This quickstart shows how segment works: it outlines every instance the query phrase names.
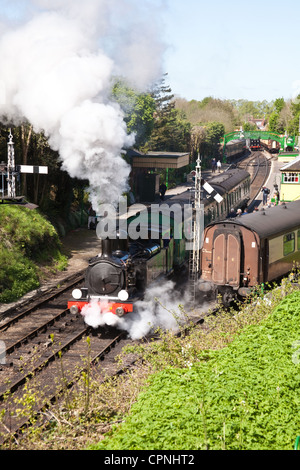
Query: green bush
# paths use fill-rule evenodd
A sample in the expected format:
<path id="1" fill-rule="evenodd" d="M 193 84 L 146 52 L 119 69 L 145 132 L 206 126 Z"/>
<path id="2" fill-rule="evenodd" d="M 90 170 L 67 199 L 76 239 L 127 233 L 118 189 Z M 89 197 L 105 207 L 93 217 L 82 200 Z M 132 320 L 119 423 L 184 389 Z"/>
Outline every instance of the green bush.
<path id="1" fill-rule="evenodd" d="M 36 268 L 33 262 L 25 258 L 22 254 L 10 252 L 6 249 L 2 249 L 0 255 L 0 302 L 6 303 L 7 302 L 11 302 L 19 298 L 29 291 L 39 287 L 39 281 Z"/>
<path id="2" fill-rule="evenodd" d="M 94 448 L 100 449 L 155 450 L 197 450 L 201 449 L 252 450 L 292 450 L 296 436 L 300 434 L 299 412 L 300 400 L 299 386 L 300 382 L 300 292 L 296 291 L 285 298 L 268 318 L 257 325 L 249 326 L 226 347 L 218 351 L 207 350 L 199 354 L 200 361 L 188 368 L 170 368 L 152 376 L 149 387 L 142 393 L 122 426 L 118 428 Z"/>
<path id="3" fill-rule="evenodd" d="M 36 210 L 30 210 L 21 206 L 8 205 L 10 206 L 0 206 L 0 245 L 1 249 L 0 256 L 0 302 L 10 302 L 16 300 L 27 292 L 39 286 L 39 270 L 38 266 L 47 264 L 51 265 L 59 263 L 62 267 L 61 243 L 58 235 L 54 227 Z"/>

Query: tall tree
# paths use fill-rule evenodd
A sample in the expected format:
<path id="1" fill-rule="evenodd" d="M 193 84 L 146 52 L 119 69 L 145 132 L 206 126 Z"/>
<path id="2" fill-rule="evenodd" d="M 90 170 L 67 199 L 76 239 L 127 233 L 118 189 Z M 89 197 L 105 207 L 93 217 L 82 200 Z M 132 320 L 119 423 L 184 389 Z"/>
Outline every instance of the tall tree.
<path id="1" fill-rule="evenodd" d="M 187 120 L 184 113 L 182 111 L 175 109 L 175 105 L 174 96 L 171 91 L 171 88 L 165 84 L 165 78 L 167 74 L 161 80 L 152 91 L 152 95 L 155 101 L 156 107 L 154 125 L 153 131 L 150 138 L 145 147 L 145 150 L 162 151 L 180 151 L 184 152 L 190 150 L 191 125 Z"/>
<path id="2" fill-rule="evenodd" d="M 300 94 L 292 101 L 291 106 L 292 117 L 287 128 L 288 134 L 293 135 L 299 135 L 300 133 Z"/>

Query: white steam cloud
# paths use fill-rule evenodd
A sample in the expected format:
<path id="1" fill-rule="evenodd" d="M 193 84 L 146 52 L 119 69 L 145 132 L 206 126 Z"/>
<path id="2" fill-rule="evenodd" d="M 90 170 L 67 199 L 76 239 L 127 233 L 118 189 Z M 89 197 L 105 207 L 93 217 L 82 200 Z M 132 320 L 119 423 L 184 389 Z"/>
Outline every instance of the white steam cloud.
<path id="1" fill-rule="evenodd" d="M 135 311 L 120 318 L 114 314 L 108 311 L 108 305 L 102 304 L 101 308 L 97 302 L 86 305 L 82 310 L 82 314 L 86 323 L 94 328 L 105 325 L 113 326 L 121 330 L 127 331 L 131 339 L 136 340 L 148 335 L 158 329 L 167 330 L 177 332 L 179 328 L 186 320 L 184 309 L 184 305 L 189 301 L 187 293 L 186 298 L 174 290 L 174 284 L 171 280 L 161 284 L 156 284 L 146 290 L 144 299 L 135 303 Z"/>
<path id="2" fill-rule="evenodd" d="M 118 201 L 122 193 L 126 191 L 130 167 L 122 157 L 122 150 L 134 144 L 134 136 L 128 136 L 120 107 L 110 99 L 112 78 L 118 75 L 124 76 L 133 85 L 143 90 L 161 75 L 161 61 L 163 49 L 158 32 L 159 28 L 157 23 L 161 1 L 157 0 L 155 10 L 148 0 L 79 0 L 25 0 L 21 2 L 5 2 L 10 8 L 6 16 L 6 28 L 1 22 L 0 35 L 0 116 L 16 124 L 25 119 L 32 124 L 36 132 L 44 131 L 52 148 L 59 152 L 63 167 L 71 176 L 90 180 L 90 199 L 96 209 L 100 203 Z M 12 3 L 22 7 L 15 19 Z"/>

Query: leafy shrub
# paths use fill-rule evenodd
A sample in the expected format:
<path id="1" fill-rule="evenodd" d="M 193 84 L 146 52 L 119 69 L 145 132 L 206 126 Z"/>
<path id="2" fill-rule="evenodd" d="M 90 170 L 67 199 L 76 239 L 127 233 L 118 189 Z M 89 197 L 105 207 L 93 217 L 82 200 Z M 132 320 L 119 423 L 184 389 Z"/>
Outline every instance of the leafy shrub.
<path id="1" fill-rule="evenodd" d="M 0 274 L 0 302 L 12 302 L 31 290 L 36 289 L 39 285 L 39 281 L 36 268 L 32 261 L 25 258 L 22 254 L 8 251 L 7 249 L 2 249 L 0 253 L 0 267 L 1 265 Z"/>
<path id="2" fill-rule="evenodd" d="M 61 244 L 59 237 L 54 227 L 36 210 L 30 210 L 24 207 L 10 205 L 0 207 L 0 244 L 1 248 L 0 257 L 0 302 L 8 302 L 16 300 L 27 292 L 39 286 L 39 272 L 38 265 L 58 263 L 62 266 L 66 260 L 60 253 Z"/>

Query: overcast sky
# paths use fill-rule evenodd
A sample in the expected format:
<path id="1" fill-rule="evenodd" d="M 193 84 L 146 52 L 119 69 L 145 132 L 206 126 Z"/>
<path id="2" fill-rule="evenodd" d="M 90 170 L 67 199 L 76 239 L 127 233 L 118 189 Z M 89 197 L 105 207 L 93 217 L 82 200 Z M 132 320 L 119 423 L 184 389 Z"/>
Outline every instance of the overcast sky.
<path id="1" fill-rule="evenodd" d="M 168 0 L 168 11 L 164 14 L 165 24 L 164 38 L 171 44 L 165 57 L 165 68 L 169 75 L 169 82 L 174 93 L 189 100 L 194 99 L 200 100 L 207 96 L 212 96 L 224 99 L 272 100 L 279 97 L 290 98 L 300 91 L 300 43 L 299 36 L 300 4 L 299 0 L 247 0 Z"/>

